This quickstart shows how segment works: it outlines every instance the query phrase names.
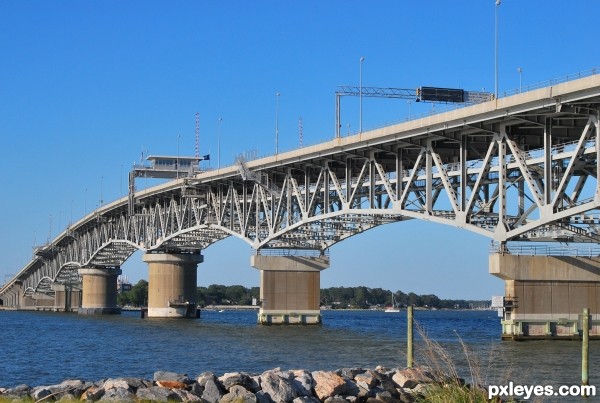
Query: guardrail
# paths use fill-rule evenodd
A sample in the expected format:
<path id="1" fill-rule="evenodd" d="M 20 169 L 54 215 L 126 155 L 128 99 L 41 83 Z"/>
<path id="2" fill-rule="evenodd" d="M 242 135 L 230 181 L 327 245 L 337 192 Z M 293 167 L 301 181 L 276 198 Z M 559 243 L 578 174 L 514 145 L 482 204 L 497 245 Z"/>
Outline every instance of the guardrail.
<path id="1" fill-rule="evenodd" d="M 260 249 L 255 251 L 255 255 L 272 256 L 291 256 L 312 257 L 316 257 L 323 256 L 330 257 L 330 252 L 328 248 L 323 252 L 313 249 L 267 249 Z"/>
<path id="2" fill-rule="evenodd" d="M 596 246 L 577 246 L 555 245 L 505 245 L 503 246 L 499 243 L 493 243 L 490 248 L 490 254 L 505 254 L 529 256 L 559 256 L 582 257 L 596 257 L 600 256 L 600 247 Z"/>

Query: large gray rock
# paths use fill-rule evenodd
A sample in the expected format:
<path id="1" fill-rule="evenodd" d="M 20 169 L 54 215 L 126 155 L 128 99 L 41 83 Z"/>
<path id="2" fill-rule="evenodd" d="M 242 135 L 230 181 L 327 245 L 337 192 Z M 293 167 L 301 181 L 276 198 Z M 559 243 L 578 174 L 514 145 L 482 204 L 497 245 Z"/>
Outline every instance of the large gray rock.
<path id="1" fill-rule="evenodd" d="M 126 381 L 128 385 L 135 390 L 139 389 L 140 388 L 147 388 L 153 386 L 154 386 L 152 381 L 139 378 L 125 377 L 123 378 L 117 378 L 120 380 Z"/>
<path id="2" fill-rule="evenodd" d="M 385 390 L 380 390 L 376 392 L 375 397 L 376 401 L 380 402 L 391 403 L 395 403 L 399 400 L 393 396 L 392 395 L 389 391 Z M 370 400 L 371 399 L 366 400 L 369 402 Z"/>
<path id="3" fill-rule="evenodd" d="M 280 377 L 291 381 L 295 376 L 295 374 L 291 371 L 288 370 L 284 371 L 280 369 L 270 371 Z"/>
<path id="4" fill-rule="evenodd" d="M 351 396 L 355 397 L 359 396 L 359 395 L 361 391 L 360 387 L 352 380 L 351 379 L 343 378 L 345 382 L 344 393 L 345 396 Z"/>
<path id="5" fill-rule="evenodd" d="M 82 400 L 91 401 L 95 401 L 100 400 L 100 398 L 104 395 L 105 391 L 104 389 L 98 386 L 91 386 L 82 394 L 81 399 Z"/>
<path id="6" fill-rule="evenodd" d="M 334 372 L 330 371 L 315 371 L 311 373 L 314 383 L 314 389 L 317 397 L 323 402 L 326 398 L 344 394 L 346 386 L 346 383 L 344 379 Z"/>
<path id="7" fill-rule="evenodd" d="M 209 403 L 217 403 L 222 396 L 223 396 L 223 392 L 218 384 L 212 379 L 207 379 L 204 387 L 204 391 L 201 397 L 205 401 Z"/>
<path id="8" fill-rule="evenodd" d="M 174 389 L 171 391 L 178 396 L 180 400 L 184 401 L 185 402 L 201 402 L 202 398 L 201 397 L 186 390 Z M 196 385 L 198 384 L 193 384 Z"/>
<path id="9" fill-rule="evenodd" d="M 292 380 L 292 386 L 295 390 L 298 396 L 312 396 L 313 382 L 312 376 L 309 371 L 303 370 L 297 370 L 293 371 L 294 377 Z"/>
<path id="10" fill-rule="evenodd" d="M 130 388 L 118 387 L 112 387 L 114 388 L 107 389 L 102 397 L 99 401 L 117 401 L 121 402 L 126 401 L 134 401 L 136 396 L 136 395 L 132 393 Z"/>
<path id="11" fill-rule="evenodd" d="M 197 377 L 197 382 L 200 386 L 204 387 L 205 385 L 208 380 L 212 380 L 214 381 L 217 379 L 215 375 L 211 372 L 204 372 Z"/>
<path id="12" fill-rule="evenodd" d="M 366 371 L 366 370 L 359 368 L 344 368 L 336 370 L 335 372 L 343 378 L 347 378 L 354 379 L 357 375 L 362 373 Z"/>
<path id="13" fill-rule="evenodd" d="M 354 381 L 359 385 L 368 389 L 376 385 L 377 381 L 377 377 L 375 375 L 373 371 L 369 370 L 366 371 L 358 374 L 354 377 Z"/>
<path id="14" fill-rule="evenodd" d="M 82 394 L 85 389 L 85 385 L 83 381 L 79 380 L 66 380 L 58 384 L 47 386 L 39 386 L 34 388 L 29 391 L 29 395 L 35 400 L 46 399 L 46 401 L 50 395 L 53 400 L 57 400 L 68 394 L 72 394 L 78 397 Z"/>
<path id="15" fill-rule="evenodd" d="M 388 392 L 393 398 L 397 398 L 399 396 L 398 391 L 396 387 L 396 385 L 392 380 L 386 379 L 381 381 L 379 387 L 384 390 Z"/>
<path id="16" fill-rule="evenodd" d="M 260 382 L 263 392 L 269 395 L 270 399 L 276 402 L 290 402 L 298 396 L 292 385 L 290 380 L 280 377 L 275 372 L 267 371 L 260 375 Z"/>
<path id="17" fill-rule="evenodd" d="M 294 399 L 292 403 L 320 403 L 320 400 L 313 396 L 302 396 L 295 399 Z"/>
<path id="18" fill-rule="evenodd" d="M 360 386 L 362 385 L 357 385 L 359 390 L 357 395 L 355 396 L 363 401 L 367 398 L 372 396 L 371 388 L 365 387 Z"/>
<path id="19" fill-rule="evenodd" d="M 154 374 L 154 381 L 174 381 L 186 383 L 189 383 L 190 381 L 189 377 L 185 374 L 181 374 L 173 372 L 163 371 L 156 371 Z"/>
<path id="20" fill-rule="evenodd" d="M 333 397 L 329 397 L 326 399 L 325 399 L 324 403 L 348 403 L 346 399 L 344 397 L 340 396 L 335 396 Z"/>
<path id="21" fill-rule="evenodd" d="M 125 380 L 121 379 L 108 379 L 104 382 L 103 387 L 106 391 L 110 389 L 123 389 L 131 391 L 129 383 Z"/>
<path id="22" fill-rule="evenodd" d="M 190 392 L 195 395 L 199 397 L 201 397 L 204 391 L 204 387 L 200 385 L 200 384 L 196 382 L 191 385 Z"/>
<path id="23" fill-rule="evenodd" d="M 222 376 L 218 378 L 219 382 L 221 383 L 226 390 L 230 390 L 231 387 L 235 385 L 241 385 L 246 389 L 251 390 L 255 389 L 257 386 L 250 377 L 246 374 L 236 372 L 234 373 L 226 373 Z"/>
<path id="24" fill-rule="evenodd" d="M 269 395 L 264 392 L 264 391 L 261 390 L 257 392 L 256 391 L 255 395 L 257 399 L 257 403 L 274 403 L 274 402 L 270 397 Z"/>
<path id="25" fill-rule="evenodd" d="M 32 389 L 30 393 L 30 396 L 36 401 L 46 398 L 51 395 L 52 395 L 52 393 L 48 388 L 47 386 L 40 386 Z"/>
<path id="26" fill-rule="evenodd" d="M 162 402 L 173 401 L 181 401 L 180 397 L 170 389 L 155 386 L 148 388 L 138 389 L 136 395 L 138 399 L 142 400 L 146 400 Z"/>
<path id="27" fill-rule="evenodd" d="M 2 395 L 2 397 L 8 399 L 6 400 L 13 398 L 20 398 L 28 396 L 31 389 L 28 385 L 24 384 L 22 384 L 13 388 L 9 388 L 4 391 Z"/>
<path id="28" fill-rule="evenodd" d="M 424 383 L 431 383 L 435 382 L 435 377 L 429 372 L 425 370 L 418 368 L 405 368 L 394 373 L 392 377 L 393 382 L 397 384 L 399 387 L 413 389 L 417 384 Z"/>
<path id="29" fill-rule="evenodd" d="M 252 393 L 240 385 L 233 385 L 230 389 L 228 393 L 221 397 L 218 403 L 257 403 L 257 397 Z"/>

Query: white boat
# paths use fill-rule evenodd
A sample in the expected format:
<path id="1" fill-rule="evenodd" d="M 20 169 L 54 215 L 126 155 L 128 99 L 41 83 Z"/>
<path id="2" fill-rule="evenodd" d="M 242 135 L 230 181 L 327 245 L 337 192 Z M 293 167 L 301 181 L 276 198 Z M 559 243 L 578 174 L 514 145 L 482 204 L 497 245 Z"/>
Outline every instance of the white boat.
<path id="1" fill-rule="evenodd" d="M 392 305 L 391 307 L 387 307 L 385 310 L 386 313 L 399 313 L 400 311 L 400 309 L 397 305 L 394 297 L 394 293 L 392 291 Z"/>

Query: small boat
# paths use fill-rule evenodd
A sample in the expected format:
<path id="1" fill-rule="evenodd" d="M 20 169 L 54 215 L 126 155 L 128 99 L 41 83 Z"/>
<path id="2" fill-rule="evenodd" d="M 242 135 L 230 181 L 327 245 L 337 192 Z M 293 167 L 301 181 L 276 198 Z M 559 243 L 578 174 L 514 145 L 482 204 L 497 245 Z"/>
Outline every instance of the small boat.
<path id="1" fill-rule="evenodd" d="M 394 297 L 394 293 L 392 291 L 392 305 L 391 307 L 387 307 L 385 310 L 386 313 L 399 313 L 400 311 L 400 309 L 397 305 Z"/>
<path id="2" fill-rule="evenodd" d="M 220 313 L 224 312 L 224 310 L 222 309 L 217 311 Z"/>

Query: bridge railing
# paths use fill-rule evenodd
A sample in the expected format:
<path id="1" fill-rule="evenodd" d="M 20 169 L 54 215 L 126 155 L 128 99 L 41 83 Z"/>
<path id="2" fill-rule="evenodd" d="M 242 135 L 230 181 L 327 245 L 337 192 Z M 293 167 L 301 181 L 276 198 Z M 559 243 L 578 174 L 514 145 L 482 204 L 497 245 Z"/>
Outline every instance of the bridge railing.
<path id="1" fill-rule="evenodd" d="M 563 76 L 532 84 L 518 88 L 502 92 L 498 97 L 506 97 L 533 90 L 551 86 L 562 83 L 582 78 L 591 76 L 596 74 L 600 74 L 600 68 L 595 67 L 588 70 L 581 71 L 576 73 Z"/>
<path id="2" fill-rule="evenodd" d="M 600 246 L 595 245 L 585 246 L 553 245 L 514 245 L 510 244 L 502 246 L 501 243 L 493 242 L 490 247 L 490 254 L 495 254 L 499 253 L 515 255 L 532 256 L 558 256 L 581 257 L 596 257 L 600 256 Z"/>
<path id="3" fill-rule="evenodd" d="M 600 74 L 600 67 L 595 67 L 590 69 L 536 83 L 505 91 L 499 94 L 499 98 L 510 96 L 562 83 L 594 75 Z M 438 114 L 462 108 L 472 104 L 463 104 L 457 103 L 455 104 L 449 104 L 442 107 L 438 107 L 432 110 L 408 115 L 402 119 L 398 120 L 385 122 L 371 127 L 366 130 L 374 130 L 400 123 L 427 117 Z M 256 149 L 246 153 L 245 157 L 246 161 L 250 161 L 274 155 L 270 153 L 259 153 Z M 328 142 L 332 138 L 322 138 L 318 140 L 304 143 L 300 148 L 308 147 L 312 145 Z M 357 135 L 358 131 L 348 132 L 345 136 L 342 132 L 342 137 Z M 280 149 L 280 153 L 287 151 L 298 149 L 297 147 L 290 147 L 288 150 Z"/>
<path id="4" fill-rule="evenodd" d="M 600 74 L 600 68 L 595 67 L 590 69 L 559 77 L 531 84 L 517 88 L 501 92 L 497 98 L 501 98 L 510 96 L 554 85 L 587 77 L 598 74 Z M 384 123 L 373 127 L 367 130 L 377 129 L 404 122 L 419 119 L 442 113 L 448 112 L 454 110 L 463 108 L 472 105 L 470 104 L 458 104 L 449 104 L 442 107 L 437 107 L 432 110 L 408 115 L 404 118 L 398 121 Z M 352 132 L 348 135 L 355 135 L 359 132 Z"/>
<path id="5" fill-rule="evenodd" d="M 316 257 L 323 256 L 330 257 L 330 250 L 328 249 L 321 251 L 313 249 L 273 249 L 265 248 L 263 249 L 255 250 L 254 253 L 258 255 L 269 256 L 291 256 L 312 257 Z"/>

